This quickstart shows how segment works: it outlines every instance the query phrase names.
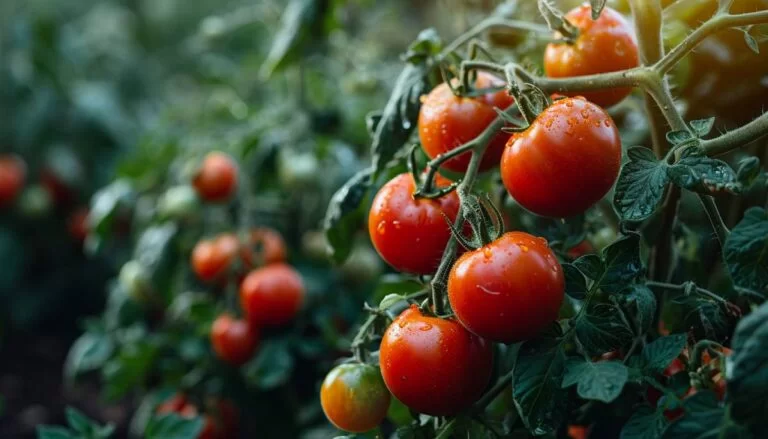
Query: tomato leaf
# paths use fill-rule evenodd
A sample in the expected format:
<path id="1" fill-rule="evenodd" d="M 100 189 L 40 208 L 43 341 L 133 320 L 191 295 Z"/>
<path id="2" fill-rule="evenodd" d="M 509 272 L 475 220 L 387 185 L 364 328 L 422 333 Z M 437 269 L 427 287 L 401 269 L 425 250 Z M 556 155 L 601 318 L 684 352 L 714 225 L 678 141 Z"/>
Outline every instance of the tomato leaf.
<path id="1" fill-rule="evenodd" d="M 620 439 L 656 439 L 660 438 L 662 433 L 669 423 L 663 414 L 663 410 L 652 410 L 650 407 L 644 406 L 636 410 L 632 416 L 623 427 L 621 432 Z"/>
<path id="2" fill-rule="evenodd" d="M 616 305 L 605 303 L 591 303 L 588 309 L 577 317 L 574 323 L 576 335 L 583 346 L 588 355 L 597 355 L 620 348 L 632 338 L 634 332 L 623 321 L 620 316 L 620 311 Z"/>
<path id="3" fill-rule="evenodd" d="M 580 257 L 573 262 L 573 265 L 582 273 L 590 279 L 598 279 L 605 272 L 605 268 L 601 259 L 599 256 L 592 254 L 588 254 Z"/>
<path id="4" fill-rule="evenodd" d="M 735 287 L 741 293 L 759 294 L 764 297 L 768 296 L 768 214 L 765 209 L 758 207 L 753 207 L 747 210 L 743 218 L 731 231 L 723 248 L 723 256 Z"/>
<path id="5" fill-rule="evenodd" d="M 88 219 L 91 232 L 95 232 L 100 237 L 106 237 L 111 231 L 111 226 L 115 216 L 122 209 L 128 209 L 133 203 L 135 197 L 135 193 L 130 183 L 126 180 L 118 180 L 96 192 L 92 198 Z"/>
<path id="6" fill-rule="evenodd" d="M 287 382 L 293 372 L 294 364 L 294 359 L 290 352 L 288 343 L 283 340 L 268 340 L 260 349 L 258 355 L 241 369 L 247 383 L 261 390 L 267 390 L 276 388 Z"/>
<path id="7" fill-rule="evenodd" d="M 356 174 L 340 188 L 331 198 L 324 220 L 324 229 L 329 247 L 330 256 L 337 263 L 343 263 L 351 252 L 353 241 L 349 237 L 354 235 L 364 219 L 364 202 L 371 187 L 371 169 L 365 169 Z"/>
<path id="8" fill-rule="evenodd" d="M 179 228 L 172 222 L 167 222 L 161 225 L 153 226 L 146 228 L 139 238 L 134 251 L 134 259 L 138 261 L 144 268 L 151 281 L 154 288 L 158 291 L 164 292 L 169 295 L 172 293 L 168 287 L 172 279 L 173 264 L 175 260 L 173 257 L 176 249 L 173 244 Z M 165 298 L 170 301 L 170 296 Z"/>
<path id="9" fill-rule="evenodd" d="M 75 434 L 71 432 L 67 429 L 62 427 L 50 426 L 39 425 L 37 428 L 37 439 L 77 439 L 81 436 Z"/>
<path id="10" fill-rule="evenodd" d="M 561 386 L 565 369 L 566 358 L 559 340 L 544 338 L 526 341 L 520 348 L 513 373 L 514 377 L 513 398 L 520 416 L 528 430 L 535 435 L 542 435 L 554 431 L 559 425 L 565 416 L 567 392 Z"/>
<path id="11" fill-rule="evenodd" d="M 565 279 L 565 288 L 566 294 L 575 299 L 582 300 L 586 297 L 587 291 L 586 279 L 580 270 L 572 264 L 568 263 L 563 263 L 562 266 Z"/>
<path id="12" fill-rule="evenodd" d="M 90 331 L 85 333 L 76 340 L 70 349 L 64 367 L 64 374 L 67 379 L 71 380 L 84 373 L 98 369 L 109 359 L 114 350 L 114 344 L 111 338 L 105 332 L 94 332 Z"/>
<path id="13" fill-rule="evenodd" d="M 760 54 L 759 45 L 757 41 L 753 36 L 749 34 L 749 27 L 748 27 L 743 30 L 744 39 L 746 44 L 749 48 L 751 50 L 756 54 Z"/>
<path id="14" fill-rule="evenodd" d="M 599 282 L 600 288 L 607 292 L 617 292 L 624 288 L 627 284 L 643 272 L 643 266 L 640 257 L 640 234 L 631 232 L 603 249 L 601 254 L 605 270 Z"/>
<path id="15" fill-rule="evenodd" d="M 593 20 L 597 20 L 599 17 L 607 2 L 607 0 L 590 0 L 592 21 Z"/>
<path id="16" fill-rule="evenodd" d="M 168 414 L 151 418 L 147 425 L 144 438 L 149 439 L 190 439 L 195 438 L 199 435 L 203 428 L 203 419 L 199 417 L 190 418 L 182 417 L 174 413 Z"/>
<path id="17" fill-rule="evenodd" d="M 740 321 L 736 327 L 732 343 L 733 354 L 727 358 L 727 387 L 728 395 L 732 404 L 732 414 L 733 418 L 743 422 L 764 424 L 766 420 L 765 414 L 768 410 L 768 400 L 764 397 L 768 391 L 768 302 L 759 307 Z"/>
<path id="18" fill-rule="evenodd" d="M 684 416 L 671 424 L 664 432 L 662 439 L 703 439 L 721 437 L 732 439 L 748 439 L 753 437 L 751 433 L 742 426 L 734 423 L 727 418 L 724 407 L 720 407 L 718 399 L 714 392 L 705 389 L 687 398 L 683 402 Z"/>
<path id="19" fill-rule="evenodd" d="M 703 137 L 707 135 L 712 129 L 714 125 L 715 120 L 714 116 L 706 119 L 691 120 L 689 124 L 698 137 Z"/>
<path id="20" fill-rule="evenodd" d="M 286 7 L 282 15 L 279 29 L 272 41 L 272 45 L 266 59 L 262 65 L 259 73 L 262 79 L 267 79 L 287 64 L 289 60 L 297 56 L 297 52 L 306 38 L 305 35 L 312 22 L 316 18 L 318 7 L 316 0 L 291 0 Z"/>
<path id="21" fill-rule="evenodd" d="M 630 161 L 623 165 L 617 182 L 613 201 L 618 213 L 623 220 L 637 222 L 648 218 L 655 210 L 662 198 L 665 187 L 669 181 L 667 174 L 667 163 L 658 160 L 650 149 L 643 147 L 632 147 L 627 152 Z"/>
<path id="22" fill-rule="evenodd" d="M 152 364 L 158 353 L 158 348 L 151 339 L 146 337 L 146 332 L 133 328 L 125 332 L 131 332 L 126 337 L 117 356 L 108 361 L 101 370 L 106 385 L 104 390 L 107 400 L 114 400 L 122 396 L 141 383 L 150 370 Z"/>
<path id="23" fill-rule="evenodd" d="M 626 366 L 620 362 L 614 361 L 590 362 L 580 358 L 573 358 L 568 360 L 563 382 L 563 387 L 568 387 L 577 383 L 577 392 L 579 396 L 585 399 L 601 401 L 607 403 L 614 401 L 620 394 L 628 379 L 629 374 Z"/>
<path id="24" fill-rule="evenodd" d="M 672 145 L 677 145 L 694 140 L 695 138 L 692 133 L 687 130 L 678 130 L 674 131 L 668 132 L 667 131 L 666 136 L 667 141 Z"/>
<path id="25" fill-rule="evenodd" d="M 105 439 L 111 437 L 114 431 L 114 426 L 110 424 L 102 426 L 93 420 L 87 417 L 75 408 L 68 406 L 65 411 L 67 422 L 71 429 L 78 433 L 82 437 L 86 437 L 90 439 Z"/>
<path id="26" fill-rule="evenodd" d="M 383 298 L 379 304 L 378 308 L 381 310 L 385 310 L 405 299 L 404 295 L 396 294 L 388 294 Z"/>
<path id="27" fill-rule="evenodd" d="M 668 336 L 662 337 L 648 344 L 643 348 L 642 357 L 644 364 L 644 370 L 651 375 L 660 373 L 676 358 L 680 355 L 686 343 L 686 334 L 682 333 Z"/>
<path id="28" fill-rule="evenodd" d="M 708 157 L 695 148 L 688 148 L 681 159 L 669 168 L 667 172 L 670 180 L 676 185 L 685 189 L 704 194 L 710 194 L 725 191 L 733 193 L 739 193 L 741 188 L 737 181 L 733 170 L 726 162 Z"/>
<path id="29" fill-rule="evenodd" d="M 736 174 L 737 181 L 741 184 L 744 189 L 751 187 L 763 173 L 758 157 L 750 156 L 739 161 L 739 163 Z"/>
<path id="30" fill-rule="evenodd" d="M 652 323 L 655 317 L 657 306 L 656 298 L 653 292 L 647 287 L 643 285 L 633 285 L 621 291 L 621 295 L 624 296 L 626 302 L 634 306 L 636 313 L 636 319 L 640 326 L 640 330 L 644 332 L 650 329 Z"/>

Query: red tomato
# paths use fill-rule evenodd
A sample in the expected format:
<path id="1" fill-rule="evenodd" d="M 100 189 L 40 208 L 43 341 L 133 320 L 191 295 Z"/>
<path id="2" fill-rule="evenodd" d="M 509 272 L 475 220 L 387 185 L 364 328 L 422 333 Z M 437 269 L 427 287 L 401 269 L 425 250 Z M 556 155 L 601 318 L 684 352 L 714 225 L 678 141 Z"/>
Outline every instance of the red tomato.
<path id="1" fill-rule="evenodd" d="M 505 343 L 519 342 L 533 337 L 548 326 L 557 318 L 564 296 L 564 277 L 562 269 L 554 253 L 548 246 L 546 240 L 521 232 L 509 232 L 486 246 L 463 254 L 452 267 L 447 284 L 450 303 L 459 322 L 473 333 L 489 340 Z"/>
<path id="2" fill-rule="evenodd" d="M 207 154 L 204 159 L 197 173 L 194 177 L 192 183 L 198 194 L 203 200 L 214 202 L 222 202 L 228 200 L 236 190 L 238 181 L 238 172 L 236 164 L 230 155 L 221 152 L 215 151 Z"/>
<path id="3" fill-rule="evenodd" d="M 68 228 L 70 235 L 78 242 L 83 242 L 87 237 L 89 230 L 88 218 L 89 212 L 87 208 L 80 208 L 72 213 L 69 217 L 68 222 Z"/>
<path id="4" fill-rule="evenodd" d="M 276 230 L 264 227 L 262 228 L 255 228 L 251 230 L 248 243 L 244 245 L 241 251 L 241 256 L 247 267 L 266 265 L 287 261 L 286 246 L 280 234 Z"/>
<path id="5" fill-rule="evenodd" d="M 186 404 L 186 399 L 185 395 L 181 393 L 177 393 L 157 406 L 155 412 L 159 414 L 178 413 Z"/>
<path id="6" fill-rule="evenodd" d="M 0 208 L 9 205 L 17 196 L 21 190 L 25 182 L 27 169 L 24 161 L 20 158 L 14 155 L 0 155 Z"/>
<path id="7" fill-rule="evenodd" d="M 587 439 L 589 431 L 587 426 L 573 425 L 568 425 L 568 437 L 571 439 Z"/>
<path id="8" fill-rule="evenodd" d="M 585 239 L 578 244 L 567 251 L 567 256 L 572 259 L 576 259 L 586 254 L 594 253 L 594 248 L 590 242 Z"/>
<path id="9" fill-rule="evenodd" d="M 238 366 L 243 364 L 251 358 L 257 347 L 259 340 L 258 335 L 258 331 L 246 321 L 233 318 L 231 315 L 223 314 L 216 318 L 212 326 L 210 337 L 212 346 L 218 357 L 225 362 Z"/>
<path id="10" fill-rule="evenodd" d="M 670 377 L 678 373 L 686 370 L 686 366 L 679 358 L 675 358 L 669 366 L 663 372 L 665 376 Z"/>
<path id="11" fill-rule="evenodd" d="M 501 169 L 502 180 L 509 193 L 521 206 L 538 215 L 552 217 L 566 217 L 580 214 L 597 202 L 609 191 L 618 175 L 621 156 L 621 143 L 619 132 L 610 116 L 601 108 L 581 98 L 567 98 L 555 102 L 541 113 L 527 130 L 510 138 L 502 158 Z"/>
<path id="12" fill-rule="evenodd" d="M 414 305 L 398 316 L 387 329 L 382 339 L 379 355 L 382 375 L 387 388 L 399 401 L 418 412 L 435 416 L 454 415 L 468 407 L 479 398 L 490 380 L 493 364 L 493 352 L 491 343 L 471 333 L 455 320 L 426 316 Z"/>
<path id="13" fill-rule="evenodd" d="M 232 234 L 223 234 L 212 240 L 203 240 L 197 243 L 193 250 L 191 257 L 191 263 L 194 270 L 198 277 L 204 281 L 211 281 L 221 277 L 226 273 L 234 259 L 237 255 L 240 248 L 240 244 L 237 238 Z"/>
<path id="14" fill-rule="evenodd" d="M 437 199 L 414 198 L 415 183 L 411 174 L 405 173 L 397 176 L 385 184 L 375 196 L 368 216 L 368 228 L 371 240 L 379 255 L 390 265 L 397 270 L 416 274 L 432 274 L 437 268 L 446 245 L 451 237 L 451 232 L 444 215 L 451 221 L 455 220 L 459 207 L 459 198 L 455 191 Z M 451 184 L 448 180 L 438 175 L 435 180 L 437 187 L 443 187 Z"/>
<path id="15" fill-rule="evenodd" d="M 544 67 L 546 75 L 553 78 L 564 78 L 603 73 L 633 68 L 639 66 L 639 55 L 632 28 L 621 14 L 609 7 L 605 7 L 597 20 L 592 21 L 590 4 L 586 3 L 568 12 L 565 18 L 579 29 L 579 34 L 574 44 L 551 43 L 547 46 L 544 56 Z M 598 105 L 608 107 L 620 102 L 631 92 L 631 88 L 619 88 L 596 91 L 586 91 L 578 93 Z M 562 37 L 556 32 L 556 38 Z"/>
<path id="16" fill-rule="evenodd" d="M 418 118 L 419 135 L 423 150 L 431 159 L 472 140 L 483 132 L 488 125 L 498 117 L 494 107 L 504 110 L 513 103 L 513 98 L 504 90 L 475 97 L 456 97 L 446 82 L 433 89 L 423 101 Z M 480 170 L 486 170 L 498 164 L 509 134 L 500 131 L 493 139 L 485 153 L 480 166 Z M 468 152 L 449 160 L 442 165 L 446 169 L 457 172 L 464 172 L 469 164 L 471 154 Z M 503 80 L 484 72 L 478 72 L 475 87 L 479 89 L 505 85 Z"/>
<path id="17" fill-rule="evenodd" d="M 242 282 L 240 288 L 240 295 L 241 305 L 251 323 L 256 326 L 280 326 L 291 322 L 299 310 L 304 299 L 305 291 L 304 285 L 300 274 L 287 264 L 277 263 L 251 271 Z"/>
<path id="18" fill-rule="evenodd" d="M 385 385 L 378 368 L 367 364 L 351 363 L 340 365 L 331 370 L 323 381 L 320 397 L 323 410 L 327 418 L 338 428 L 345 431 L 355 433 L 362 433 L 373 429 L 386 417 L 390 402 L 390 394 Z"/>

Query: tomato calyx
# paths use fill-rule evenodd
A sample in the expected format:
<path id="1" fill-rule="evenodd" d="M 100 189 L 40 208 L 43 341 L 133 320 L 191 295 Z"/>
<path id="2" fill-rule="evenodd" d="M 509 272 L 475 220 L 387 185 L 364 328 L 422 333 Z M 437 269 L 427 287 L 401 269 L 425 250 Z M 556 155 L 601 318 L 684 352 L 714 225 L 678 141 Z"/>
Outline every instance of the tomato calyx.
<path id="1" fill-rule="evenodd" d="M 560 38 L 556 41 L 568 44 L 574 44 L 579 36 L 579 28 L 574 25 L 567 20 L 562 12 L 557 9 L 551 2 L 544 0 L 540 0 L 538 3 L 539 11 L 547 23 L 548 27 L 559 35 L 555 35 Z M 596 19 L 595 14 L 593 10 L 593 19 Z"/>
<path id="2" fill-rule="evenodd" d="M 416 152 L 419 148 L 418 144 L 413 146 L 409 154 L 408 169 L 412 176 L 415 183 L 416 187 L 412 195 L 415 199 L 421 198 L 436 199 L 444 196 L 456 189 L 460 182 L 456 181 L 446 186 L 436 188 L 435 177 L 440 163 L 473 148 L 474 144 L 470 142 L 455 149 L 431 161 L 427 165 L 427 169 L 419 177 L 416 159 Z"/>
<path id="3" fill-rule="evenodd" d="M 466 220 L 470 225 L 472 229 L 472 236 L 469 238 L 465 237 L 463 231 L 457 226 L 447 221 L 453 236 L 461 246 L 468 250 L 476 250 L 496 240 L 504 234 L 504 222 L 502 214 L 498 208 L 494 205 L 487 194 L 483 195 L 484 200 L 473 194 L 465 194 L 460 192 L 460 197 L 463 208 L 466 212 Z"/>

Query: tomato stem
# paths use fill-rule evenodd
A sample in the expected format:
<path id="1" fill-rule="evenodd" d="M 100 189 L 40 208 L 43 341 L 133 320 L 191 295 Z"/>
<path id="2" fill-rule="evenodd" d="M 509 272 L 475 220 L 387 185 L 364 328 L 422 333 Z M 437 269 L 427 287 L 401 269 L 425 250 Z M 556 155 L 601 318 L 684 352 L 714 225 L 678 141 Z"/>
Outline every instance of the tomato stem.
<path id="1" fill-rule="evenodd" d="M 725 244 L 727 238 L 730 233 L 730 231 L 724 222 L 713 197 L 706 195 L 698 194 L 699 199 L 715 232 L 722 249 Z"/>
<path id="2" fill-rule="evenodd" d="M 701 147 L 706 154 L 712 156 L 723 154 L 745 145 L 764 136 L 768 135 L 768 112 L 764 114 L 745 125 L 709 140 L 702 140 Z"/>

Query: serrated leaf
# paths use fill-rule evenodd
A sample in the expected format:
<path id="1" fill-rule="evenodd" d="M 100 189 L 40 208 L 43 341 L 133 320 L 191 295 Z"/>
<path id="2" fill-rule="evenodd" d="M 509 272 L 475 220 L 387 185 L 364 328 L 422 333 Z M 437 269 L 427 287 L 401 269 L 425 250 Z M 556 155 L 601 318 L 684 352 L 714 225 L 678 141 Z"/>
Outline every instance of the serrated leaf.
<path id="1" fill-rule="evenodd" d="M 656 209 L 663 196 L 664 189 L 668 182 L 667 169 L 668 165 L 664 162 L 658 160 L 650 149 L 643 147 L 632 147 L 627 152 L 630 161 L 623 166 L 617 181 L 614 197 L 614 204 L 619 215 L 624 221 L 641 221 L 649 217 Z"/>
<path id="2" fill-rule="evenodd" d="M 631 281 L 643 272 L 643 266 L 640 257 L 640 234 L 631 232 L 625 236 L 606 247 L 602 251 L 602 256 L 605 272 L 599 282 L 600 288 L 604 291 L 613 293 L 621 290 Z"/>
<path id="3" fill-rule="evenodd" d="M 659 439 L 667 426 L 668 422 L 664 415 L 662 410 L 655 411 L 646 406 L 638 408 L 627 422 L 622 429 L 620 439 Z"/>
<path id="4" fill-rule="evenodd" d="M 329 203 L 324 220 L 324 229 L 332 259 L 339 264 L 345 261 L 351 252 L 354 240 L 349 239 L 359 227 L 364 217 L 363 205 L 371 186 L 372 169 L 366 169 L 357 173 L 334 194 Z"/>
<path id="5" fill-rule="evenodd" d="M 768 214 L 765 209 L 758 207 L 752 207 L 746 211 L 744 217 L 731 231 L 723 248 L 723 256 L 735 287 L 741 293 L 759 294 L 765 297 L 768 296 Z"/>
<path id="6" fill-rule="evenodd" d="M 704 194 L 710 194 L 725 191 L 736 193 L 740 192 L 740 186 L 737 181 L 733 169 L 725 162 L 705 156 L 691 148 L 694 152 L 686 154 L 667 170 L 670 181 L 682 188 Z"/>
<path id="7" fill-rule="evenodd" d="M 662 372 L 676 358 L 680 355 L 686 343 L 686 334 L 675 334 L 668 336 L 662 337 L 648 344 L 643 348 L 642 355 L 645 371 L 649 374 L 657 374 Z"/>
<path id="8" fill-rule="evenodd" d="M 652 291 L 647 287 L 643 285 L 633 285 L 621 291 L 626 301 L 634 305 L 636 313 L 636 319 L 640 325 L 640 329 L 643 333 L 649 329 L 655 317 L 657 305 L 656 297 Z"/>
<path id="9" fill-rule="evenodd" d="M 241 369 L 247 383 L 261 390 L 266 390 L 273 389 L 282 385 L 288 381 L 293 371 L 294 365 L 294 359 L 290 352 L 288 344 L 283 340 L 270 340 L 264 343 L 256 357 L 248 363 Z"/>
<path id="10" fill-rule="evenodd" d="M 266 59 L 262 64 L 259 74 L 263 79 L 267 79 L 280 69 L 286 65 L 289 60 L 297 55 L 296 53 L 304 40 L 303 33 L 315 17 L 317 10 L 317 6 L 315 0 L 291 0 L 286 7 L 282 15 L 278 31 L 272 40 L 272 45 Z"/>
<path id="11" fill-rule="evenodd" d="M 513 398 L 520 416 L 528 430 L 535 435 L 542 435 L 554 431 L 560 424 L 565 416 L 567 392 L 561 386 L 565 369 L 565 355 L 559 342 L 553 339 L 538 339 L 525 342 L 520 348 L 513 372 L 514 376 Z"/>
<path id="12" fill-rule="evenodd" d="M 399 302 L 405 299 L 403 295 L 397 294 L 389 294 L 383 298 L 379 304 L 379 309 L 385 310 Z"/>
<path id="13" fill-rule="evenodd" d="M 194 439 L 199 435 L 203 427 L 203 419 L 199 417 L 190 418 L 182 417 L 174 413 L 168 414 L 151 418 L 147 425 L 145 433 L 145 439 Z"/>
<path id="14" fill-rule="evenodd" d="M 632 338 L 633 332 L 621 319 L 620 312 L 616 305 L 605 303 L 593 303 L 575 320 L 575 333 L 588 355 L 595 356 L 621 347 Z"/>
<path id="15" fill-rule="evenodd" d="M 714 116 L 709 118 L 705 119 L 692 120 L 689 124 L 698 137 L 703 137 L 707 135 L 712 129 L 714 125 L 715 120 Z"/>
<path id="16" fill-rule="evenodd" d="M 599 17 L 607 2 L 607 0 L 590 0 L 591 10 L 591 14 L 592 20 L 597 20 Z"/>
<path id="17" fill-rule="evenodd" d="M 563 384 L 564 388 L 576 384 L 579 396 L 585 399 L 601 401 L 607 403 L 614 401 L 620 394 L 628 379 L 629 374 L 626 366 L 618 361 L 589 362 L 579 358 L 574 358 L 567 361 Z"/>
<path id="18" fill-rule="evenodd" d="M 750 35 L 748 31 L 744 31 L 743 33 L 745 42 L 749 49 L 753 51 L 755 54 L 759 54 L 760 52 L 758 43 L 755 38 Z"/>
<path id="19" fill-rule="evenodd" d="M 666 138 L 668 142 L 672 145 L 678 145 L 688 141 L 695 139 L 689 131 L 685 130 L 679 130 L 666 133 Z"/>
<path id="20" fill-rule="evenodd" d="M 573 265 L 568 263 L 563 263 L 562 266 L 565 279 L 565 288 L 566 294 L 575 299 L 582 300 L 586 297 L 587 291 L 586 279 L 580 270 Z"/>
<path id="21" fill-rule="evenodd" d="M 740 321 L 736 327 L 732 342 L 733 354 L 727 358 L 727 388 L 728 396 L 732 405 L 732 417 L 740 422 L 764 424 L 766 420 L 765 415 L 768 411 L 768 401 L 765 397 L 768 392 L 768 303 L 764 303 L 759 307 Z"/>
<path id="22" fill-rule="evenodd" d="M 737 181 L 741 184 L 744 189 L 749 188 L 758 178 L 762 172 L 760 161 L 757 157 L 751 156 L 740 160 L 738 166 L 736 174 Z"/>
<path id="23" fill-rule="evenodd" d="M 588 254 L 580 257 L 573 262 L 573 264 L 583 275 L 592 280 L 599 279 L 605 271 L 605 268 L 601 259 L 598 255 Z"/>

